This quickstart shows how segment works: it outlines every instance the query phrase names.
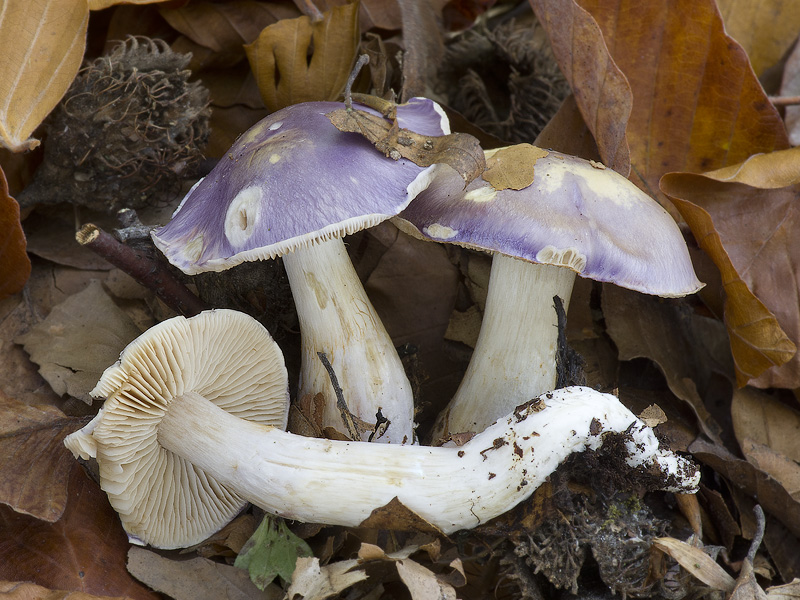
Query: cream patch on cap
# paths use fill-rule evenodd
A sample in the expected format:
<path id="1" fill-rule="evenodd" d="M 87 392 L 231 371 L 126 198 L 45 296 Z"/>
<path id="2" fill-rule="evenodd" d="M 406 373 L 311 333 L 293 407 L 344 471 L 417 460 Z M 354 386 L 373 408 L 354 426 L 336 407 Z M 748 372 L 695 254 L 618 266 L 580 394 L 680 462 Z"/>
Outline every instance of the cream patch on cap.
<path id="1" fill-rule="evenodd" d="M 423 228 L 423 232 L 430 237 L 433 238 L 445 240 L 453 238 L 458 234 L 458 230 L 436 223 L 435 223 Z"/>
<path id="2" fill-rule="evenodd" d="M 541 169 L 534 185 L 539 185 L 545 193 L 555 193 L 565 185 L 565 177 L 570 175 L 578 180 L 596 197 L 604 201 L 610 201 L 620 206 L 629 207 L 641 204 L 641 192 L 634 184 L 611 169 L 597 167 L 588 162 L 554 160 L 545 166 L 540 160 Z"/>
<path id="3" fill-rule="evenodd" d="M 549 245 L 540 250 L 536 256 L 536 261 L 540 263 L 569 268 L 578 273 L 582 272 L 586 265 L 587 259 L 585 255 L 579 252 L 577 248 L 572 247 L 563 249 L 559 249 Z"/>
<path id="4" fill-rule="evenodd" d="M 497 195 L 497 190 L 489 184 L 470 191 L 466 193 L 463 197 L 466 200 L 474 202 L 488 202 L 494 200 Z"/>
<path id="5" fill-rule="evenodd" d="M 242 246 L 251 237 L 260 218 L 262 199 L 262 189 L 256 185 L 241 190 L 232 201 L 226 214 L 224 228 L 226 237 L 233 246 L 237 248 Z"/>

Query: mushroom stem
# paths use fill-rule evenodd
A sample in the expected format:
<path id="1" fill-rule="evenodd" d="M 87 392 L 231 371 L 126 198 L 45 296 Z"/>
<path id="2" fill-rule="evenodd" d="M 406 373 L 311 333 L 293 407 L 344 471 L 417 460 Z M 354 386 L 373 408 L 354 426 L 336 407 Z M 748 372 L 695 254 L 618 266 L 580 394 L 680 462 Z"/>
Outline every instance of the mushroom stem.
<path id="1" fill-rule="evenodd" d="M 614 397 L 581 386 L 552 391 L 514 410 L 461 447 L 391 446 L 306 438 L 232 416 L 194 392 L 173 399 L 157 431 L 161 446 L 180 456 L 268 512 L 295 520 L 355 527 L 394 498 L 445 533 L 471 528 L 502 514 L 527 498 L 570 454 L 600 447 L 606 434 L 613 432 L 623 435 L 626 465 L 654 477 L 658 488 L 678 492 L 695 492 L 700 478 L 695 465 L 667 450 L 660 450 L 656 435 Z"/>
<path id="2" fill-rule="evenodd" d="M 484 314 L 479 336 L 468 368 L 456 393 L 439 417 L 433 431 L 433 439 L 441 439 L 452 433 L 483 430 L 498 418 L 534 397 L 555 387 L 558 332 L 557 314 L 553 304 L 553 297 L 558 295 L 567 311 L 576 273 L 568 268 L 546 264 L 532 263 L 496 253 L 493 260 Z M 492 401 L 488 403 L 486 390 L 491 390 Z M 514 305 L 509 299 L 519 299 Z"/>
<path id="3" fill-rule="evenodd" d="M 343 434 L 348 431 L 336 402 L 337 398 L 328 373 L 318 357 L 318 352 L 323 352 L 329 360 L 343 391 L 344 399 L 351 414 L 365 422 L 375 425 L 378 409 L 390 423 L 384 434 L 375 436 L 374 441 L 397 443 L 413 443 L 413 396 L 411 387 L 392 341 L 370 301 L 353 267 L 341 237 L 306 246 L 282 257 L 294 296 L 301 328 L 302 364 L 298 397 L 322 393 L 326 399 L 322 427 L 331 426 Z M 367 441 L 372 429 L 360 432 L 362 441 Z"/>

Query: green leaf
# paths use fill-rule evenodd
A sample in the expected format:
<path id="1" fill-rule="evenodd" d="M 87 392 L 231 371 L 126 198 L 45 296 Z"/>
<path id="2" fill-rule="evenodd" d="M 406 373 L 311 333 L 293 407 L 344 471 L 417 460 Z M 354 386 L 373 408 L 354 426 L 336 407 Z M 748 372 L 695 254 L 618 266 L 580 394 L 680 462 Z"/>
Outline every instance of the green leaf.
<path id="1" fill-rule="evenodd" d="M 256 586 L 263 590 L 273 581 L 276 576 L 280 576 L 284 581 L 290 581 L 295 568 L 297 557 L 309 557 L 314 554 L 308 544 L 289 530 L 282 518 L 266 515 L 256 531 L 244 545 L 234 564 L 236 567 L 248 570 L 251 579 Z"/>

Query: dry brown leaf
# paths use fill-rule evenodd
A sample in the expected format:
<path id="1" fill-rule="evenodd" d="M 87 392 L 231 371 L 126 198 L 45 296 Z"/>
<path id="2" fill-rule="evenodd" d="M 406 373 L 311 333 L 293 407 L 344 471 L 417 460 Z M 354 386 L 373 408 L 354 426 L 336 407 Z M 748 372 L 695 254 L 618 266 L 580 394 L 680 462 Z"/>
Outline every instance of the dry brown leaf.
<path id="1" fill-rule="evenodd" d="M 794 0 L 763 0 L 756 2 L 749 0 L 717 0 L 727 33 L 739 43 L 746 51 L 756 75 L 761 76 L 764 70 L 776 64 L 795 40 L 800 29 L 800 11 Z"/>
<path id="2" fill-rule="evenodd" d="M 122 4 L 129 5 L 144 5 L 165 2 L 168 0 L 88 0 L 89 9 L 93 11 L 102 10 L 114 6 Z"/>
<path id="3" fill-rule="evenodd" d="M 403 44 L 405 51 L 402 57 L 402 80 L 401 101 L 405 102 L 415 96 L 430 96 L 429 90 L 433 87 L 444 50 L 442 36 L 433 2 L 429 0 L 404 0 L 399 3 L 402 27 Z"/>
<path id="4" fill-rule="evenodd" d="M 283 592 L 276 584 L 269 584 L 263 592 L 252 583 L 246 570 L 200 557 L 184 560 L 174 560 L 143 548 L 132 546 L 128 552 L 127 569 L 133 576 L 153 589 L 176 600 L 216 600 L 222 598 L 229 600 L 277 600 L 283 597 Z"/>
<path id="5" fill-rule="evenodd" d="M 63 445 L 64 437 L 81 427 L 87 420 L 67 416 L 55 407 L 47 406 L 31 406 L 0 394 L 0 455 L 3 459 L 0 463 L 0 502 L 8 505 L 17 512 L 29 515 L 48 522 L 54 522 L 61 518 L 67 503 L 67 482 L 69 473 L 74 464 L 74 459 L 71 454 Z"/>
<path id="6" fill-rule="evenodd" d="M 800 340 L 800 246 L 794 241 L 798 218 L 797 199 L 800 195 L 800 184 L 783 188 L 762 190 L 742 182 L 718 181 L 712 172 L 705 175 L 682 173 L 666 174 L 662 180 L 662 190 L 669 195 L 692 231 L 700 246 L 712 259 L 720 272 L 726 296 L 724 318 L 728 328 L 739 386 L 749 383 L 757 387 L 800 387 L 800 356 L 796 356 L 795 340 Z M 739 174 L 752 177 L 756 171 L 742 169 Z M 786 154 L 781 153 L 776 160 L 780 165 Z"/>
<path id="7" fill-rule="evenodd" d="M 724 369 L 724 365 L 717 366 L 694 327 L 685 325 L 690 316 L 679 301 L 655 298 L 611 285 L 603 285 L 602 307 L 608 333 L 618 348 L 620 361 L 643 357 L 653 360 L 664 374 L 670 390 L 693 409 L 703 432 L 712 439 L 719 440 L 721 429 L 706 408 L 696 386 L 704 387 L 713 369 Z"/>
<path id="8" fill-rule="evenodd" d="M 363 570 L 355 568 L 360 564 L 357 559 L 335 562 L 322 567 L 317 557 L 300 557 L 297 561 L 295 570 L 286 596 L 287 600 L 324 600 L 333 596 L 367 578 L 366 574 Z"/>
<path id="9" fill-rule="evenodd" d="M 396 496 L 387 504 L 373 510 L 370 514 L 359 526 L 361 528 L 382 529 L 406 531 L 414 531 L 424 533 L 431 533 L 435 535 L 445 535 L 436 526 L 430 523 L 403 504 Z"/>
<path id="10" fill-rule="evenodd" d="M 456 592 L 453 586 L 441 580 L 430 570 L 417 562 L 410 559 L 404 559 L 397 562 L 396 567 L 401 579 L 408 589 L 413 600 L 428 600 L 432 599 L 443 600 L 456 600 Z"/>
<path id="11" fill-rule="evenodd" d="M 530 144 L 519 144 L 501 149 L 493 153 L 486 161 L 486 168 L 482 176 L 484 180 L 490 184 L 498 191 L 508 189 L 521 190 L 531 185 L 534 180 L 534 171 L 533 167 L 538 159 L 546 157 L 549 153 L 548 151 Z"/>
<path id="12" fill-rule="evenodd" d="M 225 53 L 237 55 L 244 59 L 243 45 L 253 42 L 264 28 L 283 19 L 298 17 L 300 11 L 288 4 L 258 2 L 254 0 L 233 0 L 224 3 L 197 1 L 180 5 L 176 8 L 170 5 L 160 8 L 160 13 L 170 26 L 197 44 L 210 49 L 217 53 Z"/>
<path id="13" fill-rule="evenodd" d="M 620 0 L 580 0 L 580 4 L 595 17 L 615 61 L 629 81 L 635 100 L 626 128 L 633 170 L 632 181 L 663 203 L 668 210 L 674 209 L 659 190 L 658 182 L 664 173 L 672 171 L 702 172 L 740 162 L 755 153 L 788 148 L 788 142 L 781 118 L 766 96 L 751 68 L 745 51 L 726 34 L 714 0 L 657 0 L 636 4 L 625 3 Z"/>
<path id="14" fill-rule="evenodd" d="M 322 20 L 313 24 L 308 16 L 282 20 L 265 28 L 254 42 L 244 47 L 265 104 L 271 113 L 292 104 L 308 101 L 337 100 L 342 93 L 354 62 L 359 40 L 358 17 L 358 2 L 327 10 Z"/>
<path id="15" fill-rule="evenodd" d="M 769 587 L 766 591 L 769 600 L 797 600 L 800 596 L 800 579 L 795 578 L 789 583 L 782 585 Z"/>
<path id="16" fill-rule="evenodd" d="M 719 564 L 701 549 L 676 539 L 664 537 L 653 540 L 653 546 L 666 553 L 679 563 L 682 567 L 704 583 L 714 589 L 726 592 L 731 592 L 737 583 Z"/>
<path id="17" fill-rule="evenodd" d="M 4 506 L 0 506 L 0 565 L 0 579 L 10 579 L 34 581 L 47 588 L 107 596 L 126 596 L 136 600 L 157 600 L 157 596 L 132 578 L 125 569 L 126 555 L 129 545 L 116 513 L 109 504 L 106 495 L 85 473 L 77 461 L 73 461 L 68 487 L 69 499 L 65 512 L 60 520 L 52 524 L 15 512 Z"/>
<path id="18" fill-rule="evenodd" d="M 781 454 L 776 452 L 767 445 L 757 443 L 745 437 L 739 440 L 740 447 L 745 458 L 758 469 L 768 474 L 779 483 L 795 500 L 800 501 L 800 465 Z"/>
<path id="19" fill-rule="evenodd" d="M 731 409 L 734 431 L 738 440 L 748 439 L 764 445 L 794 461 L 800 462 L 800 413 L 769 395 L 751 388 L 742 388 L 734 392 Z"/>
<path id="20" fill-rule="evenodd" d="M 119 597 L 101 596 L 79 592 L 71 592 L 55 590 L 51 590 L 41 586 L 32 583 L 20 582 L 0 581 L 0 597 L 4 600 L 125 600 Z"/>
<path id="21" fill-rule="evenodd" d="M 752 155 L 743 162 L 703 174 L 720 182 L 741 183 L 761 189 L 775 189 L 800 184 L 800 148 L 791 148 L 786 150 L 780 150 L 766 154 L 762 153 Z"/>
<path id="22" fill-rule="evenodd" d="M 0 167 L 0 300 L 21 291 L 30 276 L 31 264 L 26 251 L 26 240 L 20 222 L 20 210 L 16 200 L 9 195 L 8 187 L 5 175 Z"/>
<path id="23" fill-rule="evenodd" d="M 64 95 L 78 71 L 83 57 L 89 13 L 87 0 L 7 0 L 0 15 L 0 85 L 0 143 L 16 152 L 29 150 L 39 145 L 39 141 L 29 137 Z"/>
<path id="24" fill-rule="evenodd" d="M 23 344 L 33 361 L 40 365 L 40 372 L 57 394 L 68 394 L 91 404 L 89 392 L 96 384 L 105 369 L 116 361 L 123 348 L 141 333 L 124 311 L 117 307 L 104 291 L 100 283 L 94 280 L 81 292 L 70 297 L 53 308 L 47 318 L 15 341 Z"/>
<path id="25" fill-rule="evenodd" d="M 735 456 L 723 447 L 698 438 L 689 447 L 689 452 L 698 460 L 715 470 L 718 474 L 731 482 L 732 486 L 755 498 L 765 511 L 777 518 L 795 536 L 800 537 L 800 506 L 776 480 L 746 461 Z"/>
<path id="26" fill-rule="evenodd" d="M 619 58 L 613 55 L 614 46 L 608 40 L 590 13 L 594 7 L 589 8 L 585 2 L 579 2 L 584 8 L 572 0 L 530 0 L 537 17 L 549 36 L 554 55 L 562 72 L 571 85 L 577 106 L 586 124 L 593 135 L 603 162 L 627 177 L 630 171 L 631 157 L 626 132 L 632 105 L 631 87 L 618 64 Z M 636 32 L 640 32 L 648 26 L 639 22 Z M 641 9 L 637 8 L 634 12 L 637 19 Z"/>
<path id="27" fill-rule="evenodd" d="M 375 27 L 391 31 L 402 29 L 401 12 L 398 0 L 361 0 L 359 15 L 362 31 L 367 31 Z M 345 4 L 352 0 L 314 0 L 314 4 L 322 11 Z M 303 10 L 305 0 L 295 0 L 295 4 Z"/>

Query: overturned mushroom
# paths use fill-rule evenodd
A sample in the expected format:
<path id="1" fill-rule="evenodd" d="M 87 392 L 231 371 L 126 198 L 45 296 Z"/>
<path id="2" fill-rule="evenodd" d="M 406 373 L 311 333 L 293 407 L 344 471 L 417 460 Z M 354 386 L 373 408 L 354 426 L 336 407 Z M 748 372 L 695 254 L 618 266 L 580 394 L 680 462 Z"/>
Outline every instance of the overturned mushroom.
<path id="1" fill-rule="evenodd" d="M 125 348 L 116 364 L 106 369 L 91 395 L 107 398 L 98 415 L 85 427 L 67 437 L 64 444 L 77 456 L 98 459 L 101 486 L 108 496 L 132 542 L 150 544 L 163 548 L 185 547 L 200 542 L 226 524 L 248 504 L 243 497 L 188 460 L 166 449 L 159 442 L 158 424 L 175 397 L 199 395 L 206 402 L 243 423 L 245 419 L 266 427 L 286 428 L 289 404 L 288 379 L 282 353 L 265 328 L 246 314 L 230 310 L 205 311 L 192 318 L 176 317 L 152 327 Z M 203 429 L 214 429 L 214 423 L 206 423 Z"/>
<path id="2" fill-rule="evenodd" d="M 650 294 L 673 298 L 693 293 L 702 287 L 695 274 L 683 237 L 673 219 L 660 205 L 619 174 L 596 163 L 556 152 L 542 150 L 526 144 L 487 153 L 487 165 L 508 171 L 509 186 L 488 183 L 488 172 L 464 189 L 460 177 L 446 167 L 439 170 L 436 180 L 394 221 L 402 230 L 419 237 L 494 253 L 483 323 L 471 361 L 455 396 L 437 420 L 433 438 L 445 437 L 452 432 L 480 431 L 515 406 L 555 386 L 558 326 L 553 296 L 560 297 L 566 311 L 576 275 Z"/>
<path id="3" fill-rule="evenodd" d="M 96 419 L 67 439 L 67 445 L 77 456 L 98 458 L 102 483 L 129 532 L 141 541 L 168 548 L 192 544 L 211 532 L 207 526 L 175 538 L 161 532 L 161 521 L 178 522 L 182 516 L 176 511 L 186 504 L 192 507 L 189 522 L 208 510 L 197 500 L 186 501 L 196 484 L 187 480 L 190 474 L 201 478 L 205 485 L 248 500 L 273 514 L 308 522 L 355 526 L 395 498 L 445 533 L 471 528 L 499 515 L 526 499 L 569 454 L 599 448 L 607 435 L 622 435 L 625 466 L 645 473 L 656 488 L 680 492 L 695 492 L 700 474 L 690 462 L 660 448 L 655 435 L 614 397 L 584 387 L 567 388 L 547 394 L 520 406 L 459 448 L 385 445 L 306 438 L 236 416 L 222 404 L 202 397 L 211 390 L 230 399 L 240 388 L 255 389 L 243 382 L 256 368 L 238 360 L 242 354 L 259 355 L 259 351 L 236 351 L 234 374 L 212 374 L 212 362 L 200 364 L 192 347 L 184 345 L 213 313 L 203 313 L 191 320 L 170 320 L 157 327 L 157 336 L 147 332 L 124 351 L 120 363 L 107 370 L 95 390 L 109 399 Z M 225 357 L 245 334 L 239 330 L 226 334 L 216 333 L 212 360 Z M 169 494 L 161 490 L 162 478 L 154 465 L 177 465 L 179 475 L 170 475 Z M 149 449 L 149 457 L 140 464 L 135 458 L 142 448 Z M 197 376 L 206 385 L 192 389 L 190 382 Z M 227 512 L 228 518 L 241 505 L 236 500 Z"/>
<path id="4" fill-rule="evenodd" d="M 354 271 L 341 237 L 375 225 L 401 211 L 431 180 L 433 167 L 422 168 L 404 159 L 395 161 L 378 153 L 372 144 L 358 134 L 341 132 L 332 125 L 326 114 L 345 105 L 332 102 L 312 102 L 291 106 L 274 113 L 243 134 L 211 173 L 191 190 L 168 224 L 153 234 L 154 243 L 172 263 L 188 274 L 224 270 L 240 263 L 282 256 L 297 307 L 302 337 L 302 366 L 298 396 L 324 394 L 323 426 L 331 426 L 343 433 L 347 432 L 329 377 L 316 353 L 323 352 L 329 359 L 343 389 L 349 411 L 363 421 L 374 424 L 379 408 L 390 426 L 375 441 L 402 443 L 413 442 L 413 401 L 411 388 L 393 344 Z M 425 135 L 449 133 L 447 120 L 440 108 L 430 100 L 417 98 L 397 107 L 398 125 Z M 371 431 L 362 431 L 359 436 L 366 441 Z"/>

